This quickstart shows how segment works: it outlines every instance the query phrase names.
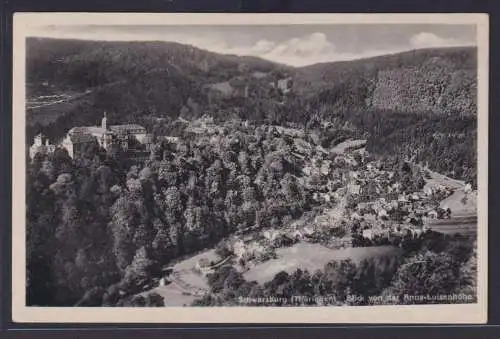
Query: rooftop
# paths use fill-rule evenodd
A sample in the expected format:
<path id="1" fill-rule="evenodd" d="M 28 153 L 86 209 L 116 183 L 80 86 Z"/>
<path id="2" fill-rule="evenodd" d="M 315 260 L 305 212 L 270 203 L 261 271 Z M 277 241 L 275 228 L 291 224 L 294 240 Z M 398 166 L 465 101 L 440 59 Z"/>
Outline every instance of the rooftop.
<path id="1" fill-rule="evenodd" d="M 124 132 L 132 130 L 140 130 L 145 132 L 145 128 L 143 126 L 136 124 L 125 124 L 123 125 L 115 125 L 109 126 L 109 128 L 111 131 L 118 132 Z"/>

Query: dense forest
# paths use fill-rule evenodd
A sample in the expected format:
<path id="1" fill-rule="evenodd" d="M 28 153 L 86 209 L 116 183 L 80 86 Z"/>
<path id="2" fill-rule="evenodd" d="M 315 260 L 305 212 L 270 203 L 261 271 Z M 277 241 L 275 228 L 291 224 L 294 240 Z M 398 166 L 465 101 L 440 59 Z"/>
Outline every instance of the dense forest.
<path id="1" fill-rule="evenodd" d="M 45 304 L 50 301 L 60 305 L 73 305 L 89 291 L 98 292 L 114 283 L 120 283 L 120 288 L 132 294 L 138 291 L 146 276 L 159 272 L 160 266 L 175 258 L 216 244 L 227 235 L 253 227 L 279 226 L 282 222 L 296 218 L 311 207 L 303 187 L 299 186 L 294 175 L 298 173 L 297 164 L 293 163 L 285 140 L 275 137 L 264 128 L 256 128 L 253 134 L 239 132 L 236 127 L 227 126 L 232 135 L 223 138 L 220 143 L 212 144 L 203 139 L 188 140 L 176 146 L 176 151 L 162 161 L 152 160 L 144 165 L 131 165 L 119 154 L 107 155 L 95 147 L 89 147 L 85 157 L 73 162 L 62 149 L 47 158 L 38 157 L 29 165 L 27 201 L 28 209 L 28 261 L 30 304 Z"/>

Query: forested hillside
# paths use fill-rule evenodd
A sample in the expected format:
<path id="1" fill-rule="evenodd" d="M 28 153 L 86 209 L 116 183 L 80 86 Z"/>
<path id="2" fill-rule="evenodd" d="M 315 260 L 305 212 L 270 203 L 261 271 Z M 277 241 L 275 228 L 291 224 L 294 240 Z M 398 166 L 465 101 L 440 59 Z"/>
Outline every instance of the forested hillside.
<path id="1" fill-rule="evenodd" d="M 328 139 L 318 139 L 315 132 L 303 133 L 297 129 L 295 138 L 275 127 L 247 125 L 244 121 L 230 121 L 221 126 L 223 133 L 199 134 L 184 134 L 176 144 L 158 141 L 155 146 L 161 149 L 165 159 L 152 159 L 140 164 L 131 164 L 129 159 L 118 152 L 107 152 L 91 144 L 81 158 L 71 159 L 63 148 L 48 156 L 37 155 L 27 168 L 27 305 L 50 306 L 162 306 L 163 302 L 150 293 L 147 300 L 137 300 L 136 295 L 153 287 L 166 268 L 185 256 L 214 247 L 221 253 L 229 251 L 223 240 L 238 234 L 249 235 L 270 229 L 287 230 L 300 219 L 308 224 L 324 213 L 325 205 L 314 196 L 331 188 L 336 192 L 328 203 L 333 207 L 341 203 L 350 173 L 363 171 L 371 157 L 357 153 L 351 157 L 323 152 L 320 143 L 328 143 Z M 421 286 L 423 295 L 438 285 L 438 293 L 460 292 L 474 280 L 474 264 L 465 273 L 459 270 L 473 255 L 473 238 L 446 237 L 433 233 L 414 239 L 410 232 L 380 240 L 403 249 L 407 260 L 421 262 L 420 255 L 434 259 L 429 275 L 406 271 L 399 260 L 366 262 L 356 266 L 350 261 L 325 267 L 323 283 L 319 285 L 317 279 L 312 281 L 309 272 L 291 284 L 308 295 L 314 285 L 323 295 L 337 290 L 339 298 L 346 293 L 380 293 L 387 288 L 395 288 L 391 293 L 410 293 L 415 285 Z M 280 288 L 289 277 L 280 273 L 268 284 L 251 292 L 239 273 L 224 268 L 208 278 L 213 292 L 230 292 L 224 298 L 234 299 L 234 295 L 277 295 L 290 293 L 288 288 Z M 387 189 L 397 184 L 401 193 L 419 191 L 425 183 L 420 172 L 412 170 L 404 161 L 393 158 L 384 160 L 384 165 L 391 170 L 391 179 L 381 184 Z M 355 199 L 349 199 L 348 208 L 353 208 L 358 202 L 377 198 L 376 181 L 371 179 Z M 313 242 L 328 242 L 346 232 L 341 229 L 325 227 L 313 234 Z M 361 231 L 361 224 L 346 218 L 335 222 L 343 223 L 357 235 Z M 276 237 L 273 247 L 288 246 L 297 240 L 290 236 Z M 219 302 L 203 299 L 199 303 L 213 305 Z M 350 133 L 346 131 L 335 135 L 338 140 Z M 263 251 L 257 260 L 267 260 L 261 256 L 273 254 Z M 398 214 L 391 213 L 391 218 L 398 220 Z"/>
<path id="2" fill-rule="evenodd" d="M 368 139 L 368 150 L 383 155 L 395 154 L 422 162 L 447 175 L 475 182 L 476 144 L 476 48 L 454 48 L 426 49 L 360 60 L 320 64 L 299 68 L 294 68 L 251 57 L 220 55 L 182 44 L 159 42 L 100 42 L 48 39 L 27 39 L 28 107 L 28 138 L 41 131 L 57 141 L 72 126 L 97 124 L 104 110 L 111 121 L 140 123 L 155 132 L 169 130 L 169 125 L 179 117 L 189 120 L 207 113 L 219 121 L 235 118 L 247 119 L 261 123 L 292 124 L 313 129 L 327 122 L 340 129 L 348 129 Z M 291 78 L 290 91 L 279 86 L 279 81 Z M 62 100 L 47 100 L 41 96 L 66 95 Z"/>
<path id="3" fill-rule="evenodd" d="M 298 69 L 295 83 L 296 89 L 310 97 L 314 97 L 323 102 L 334 105 L 334 109 L 341 110 L 378 109 L 419 113 L 431 111 L 436 114 L 476 115 L 476 48 L 441 48 L 439 49 L 425 49 L 359 60 L 314 65 Z"/>

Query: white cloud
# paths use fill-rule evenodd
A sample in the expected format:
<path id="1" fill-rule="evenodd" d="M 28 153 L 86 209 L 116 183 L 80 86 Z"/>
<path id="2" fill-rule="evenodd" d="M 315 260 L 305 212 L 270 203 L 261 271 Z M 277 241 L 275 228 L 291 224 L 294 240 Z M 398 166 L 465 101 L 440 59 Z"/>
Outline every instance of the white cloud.
<path id="1" fill-rule="evenodd" d="M 266 40 L 259 40 L 252 46 L 246 48 L 242 47 L 234 48 L 229 48 L 227 52 L 234 54 L 259 56 L 274 61 L 299 66 L 313 63 L 329 59 L 335 52 L 335 48 L 333 44 L 328 41 L 325 34 L 317 32 L 306 36 L 292 38 L 282 42 L 274 42 Z"/>
<path id="2" fill-rule="evenodd" d="M 316 32 L 311 34 L 299 37 L 295 37 L 281 42 L 275 42 L 264 39 L 256 42 L 253 46 L 229 48 L 225 50 L 219 50 L 215 52 L 242 55 L 249 55 L 256 56 L 273 61 L 299 67 L 321 62 L 326 62 L 355 59 L 385 54 L 392 52 L 385 50 L 372 50 L 361 53 L 345 53 L 337 51 L 335 45 L 327 39 L 326 35 L 320 32 Z M 215 51 L 213 47 L 208 46 L 207 49 Z"/>
<path id="3" fill-rule="evenodd" d="M 441 47 L 448 47 L 469 45 L 473 44 L 472 42 L 457 40 L 459 39 L 448 38 L 444 38 L 432 33 L 426 32 L 422 32 L 417 34 L 416 34 L 410 38 L 410 45 L 414 48 L 418 48 Z"/>

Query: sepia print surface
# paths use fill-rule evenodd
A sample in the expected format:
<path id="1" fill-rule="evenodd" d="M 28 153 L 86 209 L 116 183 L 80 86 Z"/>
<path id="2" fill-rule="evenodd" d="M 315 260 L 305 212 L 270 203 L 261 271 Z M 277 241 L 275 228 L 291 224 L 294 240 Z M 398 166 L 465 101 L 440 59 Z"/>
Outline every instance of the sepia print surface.
<path id="1" fill-rule="evenodd" d="M 326 322 L 485 322 L 487 143 L 487 18 L 480 15 L 381 15 L 138 15 L 60 14 L 18 14 L 15 18 L 14 169 L 13 308 L 15 321 L 76 322 L 82 321 L 183 322 Z M 72 306 L 71 313 L 59 308 Z"/>

